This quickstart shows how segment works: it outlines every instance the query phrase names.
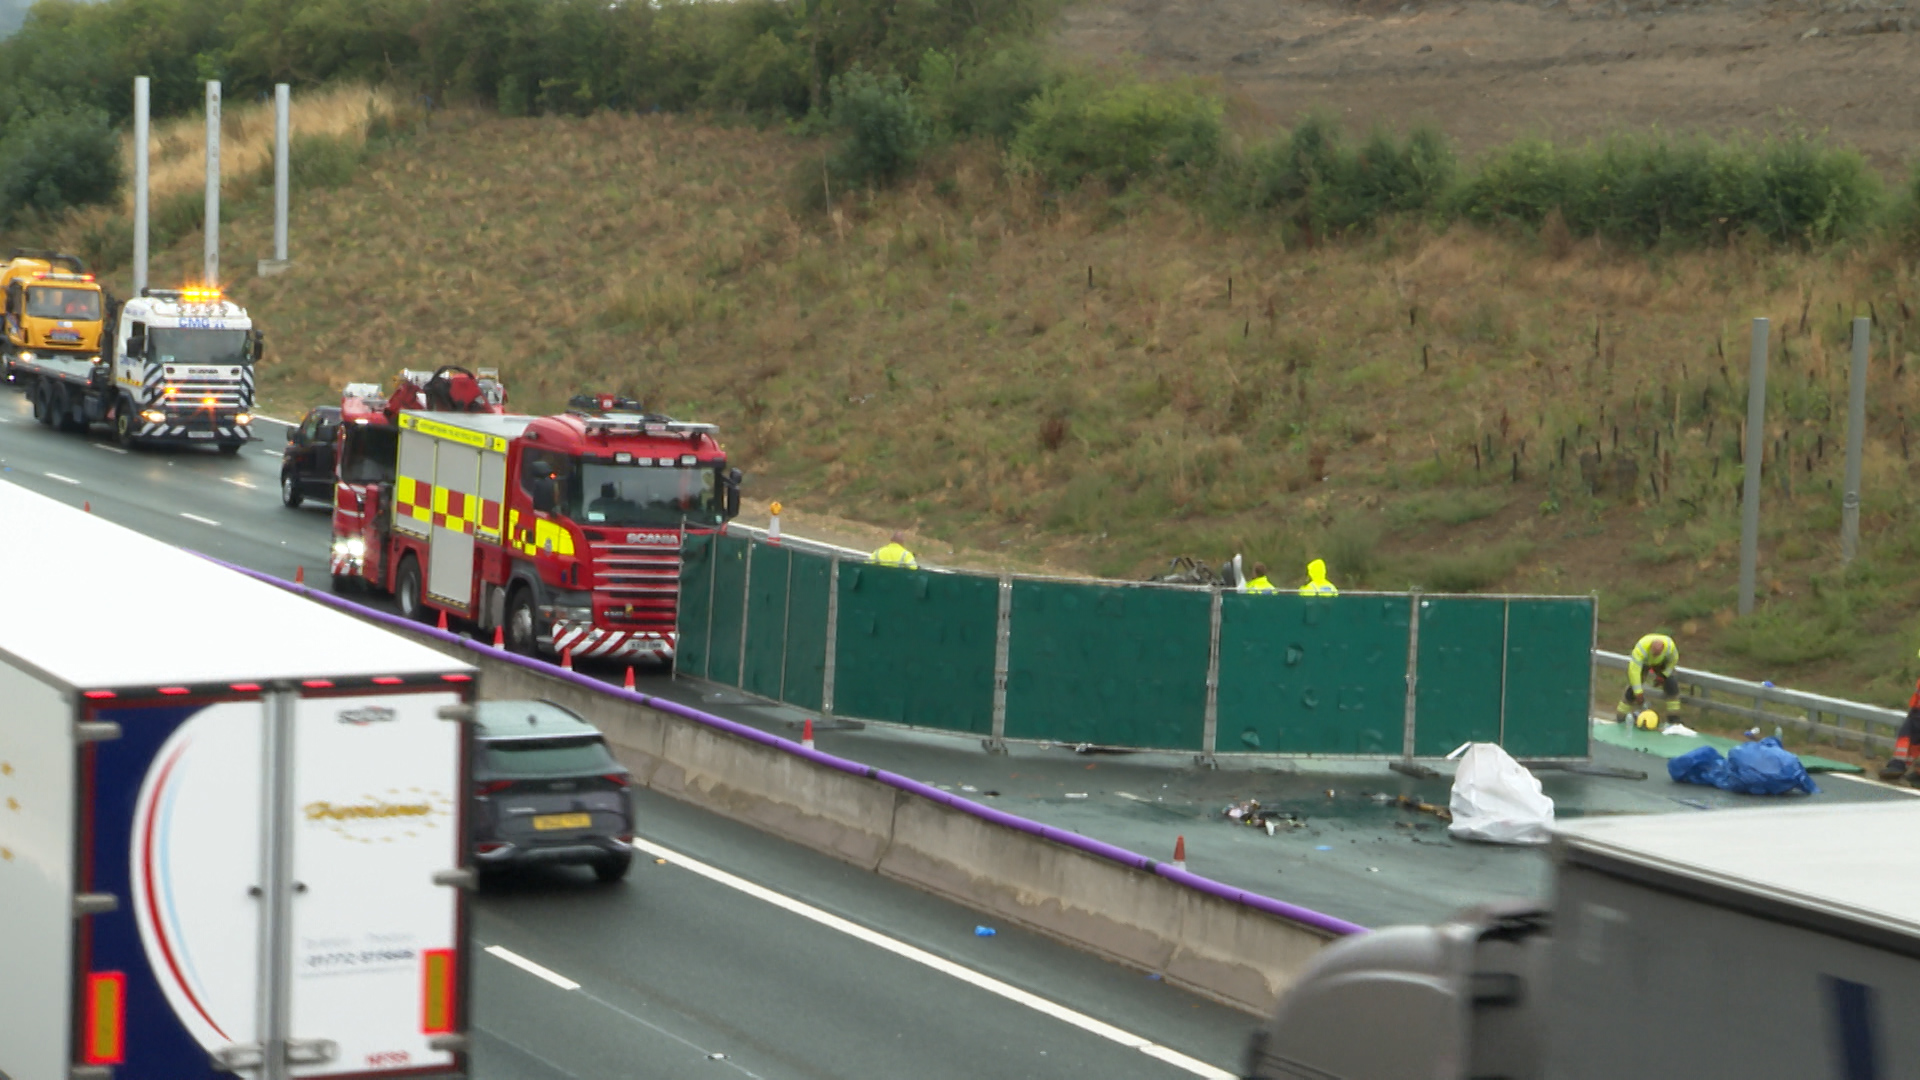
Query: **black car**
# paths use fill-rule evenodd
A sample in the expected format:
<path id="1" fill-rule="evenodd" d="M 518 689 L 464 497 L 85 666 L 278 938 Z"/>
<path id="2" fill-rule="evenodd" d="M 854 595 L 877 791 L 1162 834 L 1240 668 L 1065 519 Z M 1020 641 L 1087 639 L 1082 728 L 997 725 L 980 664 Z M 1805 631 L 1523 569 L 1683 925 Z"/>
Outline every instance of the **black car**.
<path id="1" fill-rule="evenodd" d="M 604 882 L 620 881 L 630 868 L 633 815 L 629 771 L 615 760 L 601 733 L 574 713 L 546 701 L 498 701 L 479 704 L 475 737 L 474 796 L 471 830 L 474 864 L 486 874 L 534 864 L 586 865 Z"/>
<path id="2" fill-rule="evenodd" d="M 341 420 L 341 410 L 337 405 L 312 408 L 298 427 L 289 429 L 280 480 L 282 499 L 286 506 L 296 509 L 308 497 L 331 506 L 333 499 L 337 437 Z"/>

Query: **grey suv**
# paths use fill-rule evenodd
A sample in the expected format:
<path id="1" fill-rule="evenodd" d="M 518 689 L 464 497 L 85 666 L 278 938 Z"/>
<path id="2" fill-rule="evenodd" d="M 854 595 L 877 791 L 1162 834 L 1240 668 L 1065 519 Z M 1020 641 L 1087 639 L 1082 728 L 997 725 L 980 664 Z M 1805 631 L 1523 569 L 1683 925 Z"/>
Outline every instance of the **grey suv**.
<path id="1" fill-rule="evenodd" d="M 629 771 L 614 759 L 600 732 L 572 712 L 546 701 L 498 701 L 479 704 L 475 746 L 472 834 L 475 865 L 488 874 L 534 864 L 588 865 L 602 882 L 616 882 L 625 876 L 632 862 L 632 806 Z"/>

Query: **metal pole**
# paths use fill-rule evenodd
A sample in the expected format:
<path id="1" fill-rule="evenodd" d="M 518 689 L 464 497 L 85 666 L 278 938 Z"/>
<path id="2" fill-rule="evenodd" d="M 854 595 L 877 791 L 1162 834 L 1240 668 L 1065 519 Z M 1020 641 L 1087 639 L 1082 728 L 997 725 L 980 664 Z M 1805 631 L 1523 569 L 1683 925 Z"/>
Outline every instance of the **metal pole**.
<path id="1" fill-rule="evenodd" d="M 1210 616 L 1210 646 L 1209 663 L 1206 679 L 1206 691 L 1201 753 L 1196 763 L 1209 768 L 1217 767 L 1218 693 L 1221 655 L 1222 622 L 1224 589 L 1212 589 L 1211 593 Z"/>
<path id="2" fill-rule="evenodd" d="M 1508 663 L 1510 655 L 1511 598 L 1503 602 L 1503 630 L 1500 695 L 1498 741 L 1501 746 L 1505 745 L 1508 688 Z"/>
<path id="3" fill-rule="evenodd" d="M 1737 608 L 1739 615 L 1744 616 L 1752 613 L 1756 586 L 1761 466 L 1764 449 L 1765 391 L 1767 369 L 1769 322 L 1763 317 L 1753 319 L 1749 382 L 1749 397 L 1745 448 L 1742 533 Z"/>
<path id="4" fill-rule="evenodd" d="M 297 696 L 289 690 L 270 691 L 263 700 L 263 775 L 260 866 L 261 884 L 258 1039 L 263 1058 L 259 1080 L 286 1080 L 289 1074 L 288 1048 L 291 982 L 291 898 L 295 884 L 292 879 L 293 775 L 292 771 L 293 725 Z"/>
<path id="5" fill-rule="evenodd" d="M 1409 593 L 1410 613 L 1409 640 L 1406 673 L 1406 693 L 1403 732 L 1402 760 L 1411 761 L 1414 755 L 1416 732 L 1416 713 L 1420 611 L 1424 604 L 1419 589 Z"/>
<path id="6" fill-rule="evenodd" d="M 821 711 L 823 720 L 832 718 L 834 708 L 835 676 L 837 641 L 837 623 L 839 607 L 838 594 L 841 560 L 835 555 L 830 562 L 827 625 L 825 629 L 825 652 Z"/>
<path id="7" fill-rule="evenodd" d="M 1843 503 L 1841 550 L 1843 567 L 1850 564 L 1857 555 L 1859 531 L 1860 488 L 1865 418 L 1865 404 L 1871 319 L 1857 316 L 1853 321 L 1852 360 L 1850 372 L 1844 495 Z"/>
<path id="8" fill-rule="evenodd" d="M 783 613 L 781 627 L 781 660 L 778 692 L 775 699 L 785 703 L 785 684 L 791 636 L 791 597 L 793 573 L 793 553 L 786 551 L 787 569 L 783 598 Z"/>
<path id="9" fill-rule="evenodd" d="M 149 155 L 150 81 L 148 77 L 137 77 L 134 81 L 134 138 L 135 162 L 133 245 L 133 296 L 138 297 L 147 284 L 149 255 L 149 198 L 150 176 Z"/>
<path id="10" fill-rule="evenodd" d="M 1010 666 L 1010 639 L 1013 583 L 1010 575 L 1003 573 L 999 578 L 997 599 L 995 667 L 990 736 L 984 747 L 991 752 L 1004 752 L 1007 699 L 1007 683 Z"/>
<path id="11" fill-rule="evenodd" d="M 746 540 L 743 574 L 742 623 L 740 633 L 740 643 L 736 685 L 744 690 L 746 681 L 748 634 L 751 605 L 752 571 L 754 548 L 754 543 L 750 535 Z"/>
<path id="12" fill-rule="evenodd" d="M 283 265 L 288 258 L 289 175 L 290 99 L 290 85 L 283 83 L 275 85 L 275 192 L 274 259 Z"/>
<path id="13" fill-rule="evenodd" d="M 211 286 L 219 283 L 220 128 L 221 123 L 220 86 L 219 81 L 207 81 L 206 86 L 206 146 L 204 224 L 204 284 Z"/>

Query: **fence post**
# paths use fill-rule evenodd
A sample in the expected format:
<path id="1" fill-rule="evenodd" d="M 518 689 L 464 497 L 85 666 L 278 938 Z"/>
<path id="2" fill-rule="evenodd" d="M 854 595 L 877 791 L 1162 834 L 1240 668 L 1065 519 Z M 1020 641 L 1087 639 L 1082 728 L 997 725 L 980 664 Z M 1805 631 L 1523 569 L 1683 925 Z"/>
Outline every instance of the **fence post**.
<path id="1" fill-rule="evenodd" d="M 790 549 L 787 554 L 787 570 L 785 588 L 783 596 L 783 614 L 781 630 L 782 653 L 778 691 L 776 699 L 784 703 L 786 699 L 784 692 L 791 638 L 791 596 L 793 561 L 793 555 Z"/>
<path id="2" fill-rule="evenodd" d="M 829 573 L 829 595 L 827 605 L 827 625 L 825 629 L 825 663 L 824 667 L 821 712 L 824 720 L 833 717 L 837 642 L 838 584 L 841 563 L 838 554 L 831 557 Z"/>
<path id="3" fill-rule="evenodd" d="M 1007 749 L 1004 735 L 1006 719 L 1007 685 L 1010 663 L 1010 643 L 1012 596 L 1013 588 L 1011 574 L 1001 573 L 998 584 L 995 661 L 990 737 L 982 743 L 985 749 L 994 753 L 1005 753 Z"/>
<path id="4" fill-rule="evenodd" d="M 1852 355 L 1850 371 L 1844 494 L 1843 499 L 1841 553 L 1843 568 L 1849 565 L 1858 553 L 1861 465 L 1865 420 L 1865 404 L 1869 345 L 1870 319 L 1857 316 L 1853 321 Z"/>
<path id="5" fill-rule="evenodd" d="M 1217 768 L 1216 754 L 1218 718 L 1218 695 L 1221 652 L 1222 617 L 1225 590 L 1212 588 L 1210 610 L 1210 647 L 1209 664 L 1206 679 L 1206 695 L 1201 753 L 1196 758 L 1196 764 L 1208 768 Z"/>
<path id="6" fill-rule="evenodd" d="M 754 543 L 749 535 L 744 559 L 743 576 L 742 620 L 740 634 L 739 658 L 736 678 L 736 686 L 745 689 L 745 669 L 747 665 L 748 627 L 751 604 L 751 584 Z"/>
<path id="7" fill-rule="evenodd" d="M 1420 590 L 1414 589 L 1409 594 L 1410 618 L 1406 675 L 1406 690 L 1402 761 L 1411 762 L 1414 755 L 1416 732 L 1416 710 L 1420 611 L 1422 604 Z"/>
<path id="8" fill-rule="evenodd" d="M 1742 529 L 1737 607 L 1737 614 L 1743 617 L 1753 612 L 1757 572 L 1757 552 L 1762 461 L 1765 453 L 1765 393 L 1768 357 L 1768 320 L 1763 317 L 1753 319 L 1743 488 Z"/>
<path id="9" fill-rule="evenodd" d="M 717 595 L 717 569 L 724 529 L 713 533 L 709 547 L 709 595 L 707 603 L 707 612 L 702 677 L 712 679 L 711 657 L 712 653 L 713 628 L 715 620 L 715 602 Z"/>
<path id="10" fill-rule="evenodd" d="M 1503 601 L 1503 619 L 1500 698 L 1498 740 L 1503 749 L 1505 744 L 1508 683 L 1508 662 L 1510 647 L 1510 633 L 1511 597 Z"/>

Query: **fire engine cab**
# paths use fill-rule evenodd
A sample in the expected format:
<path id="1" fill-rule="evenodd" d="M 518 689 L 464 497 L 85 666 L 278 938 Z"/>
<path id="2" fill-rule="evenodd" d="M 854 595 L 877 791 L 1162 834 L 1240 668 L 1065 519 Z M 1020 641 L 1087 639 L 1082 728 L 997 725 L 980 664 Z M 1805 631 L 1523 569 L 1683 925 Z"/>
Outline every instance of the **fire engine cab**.
<path id="1" fill-rule="evenodd" d="M 574 397 L 566 414 L 541 417 L 406 409 L 396 415 L 397 442 L 390 479 L 363 468 L 357 492 L 347 491 L 347 473 L 358 463 L 343 447 L 335 506 L 332 566 L 337 585 L 357 581 L 394 596 L 402 615 L 425 620 L 439 613 L 469 621 L 485 632 L 501 627 L 506 646 L 515 651 L 627 660 L 648 657 L 669 661 L 674 657 L 681 554 L 686 536 L 715 532 L 738 512 L 740 473 L 729 468 L 714 425 L 678 421 L 648 412 L 640 402 L 608 395 Z"/>

